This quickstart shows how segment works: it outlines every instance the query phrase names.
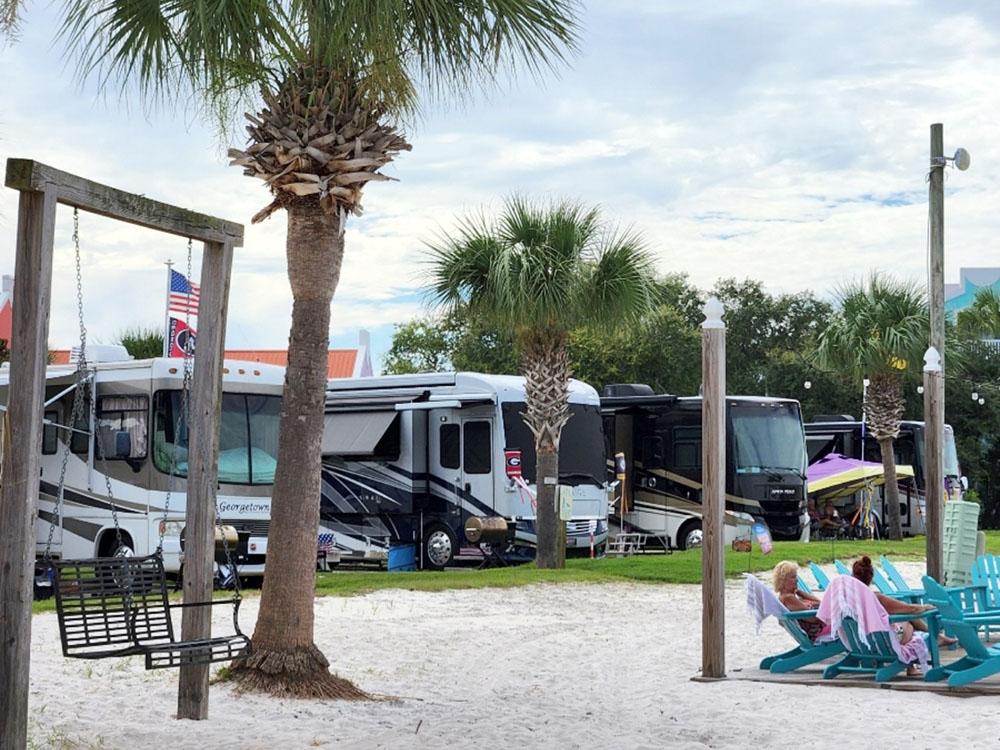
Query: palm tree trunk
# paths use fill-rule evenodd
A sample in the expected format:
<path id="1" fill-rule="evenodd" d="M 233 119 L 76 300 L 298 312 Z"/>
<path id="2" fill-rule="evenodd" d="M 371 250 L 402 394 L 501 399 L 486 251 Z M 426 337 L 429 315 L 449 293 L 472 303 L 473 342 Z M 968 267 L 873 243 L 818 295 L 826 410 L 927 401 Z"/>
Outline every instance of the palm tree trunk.
<path id="1" fill-rule="evenodd" d="M 558 506 L 558 452 L 562 428 L 569 419 L 568 390 L 570 371 L 564 336 L 547 332 L 535 332 L 526 336 L 524 342 L 523 368 L 525 373 L 526 403 L 525 422 L 535 436 L 537 509 L 536 518 L 536 565 L 540 568 L 565 568 L 565 523 L 559 520 Z"/>
<path id="2" fill-rule="evenodd" d="M 885 479 L 883 490 L 888 519 L 888 538 L 892 540 L 902 540 L 900 505 L 894 451 L 894 441 L 889 438 L 879 440 Z"/>
<path id="3" fill-rule="evenodd" d="M 320 446 L 323 429 L 331 301 L 338 282 L 343 254 L 343 241 L 336 216 L 326 215 L 316 202 L 298 202 L 288 206 L 287 263 L 293 298 L 292 320 L 279 431 L 278 464 L 273 488 L 266 568 L 251 655 L 233 664 L 233 675 L 241 689 L 293 696 L 360 699 L 368 696 L 347 681 L 330 674 L 328 661 L 314 643 L 314 608 L 316 553 L 320 499 Z"/>

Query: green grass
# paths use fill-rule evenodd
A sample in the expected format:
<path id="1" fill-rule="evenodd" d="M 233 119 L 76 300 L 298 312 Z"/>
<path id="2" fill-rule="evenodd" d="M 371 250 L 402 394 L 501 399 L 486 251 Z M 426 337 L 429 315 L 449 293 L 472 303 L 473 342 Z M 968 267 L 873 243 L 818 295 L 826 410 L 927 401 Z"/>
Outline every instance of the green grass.
<path id="1" fill-rule="evenodd" d="M 317 574 L 316 596 L 353 596 L 384 589 L 399 589 L 430 592 L 459 589 L 506 588 L 543 583 L 604 583 L 629 581 L 656 584 L 697 584 L 701 582 L 701 551 L 694 550 L 666 555 L 640 555 L 624 558 L 570 559 L 565 570 L 540 570 L 531 565 L 483 570 L 467 569 L 437 573 L 425 572 L 388 573 L 381 571 L 356 571 Z M 882 541 L 868 542 L 850 541 L 801 543 L 797 542 L 776 542 L 772 553 L 764 557 L 756 546 L 751 553 L 726 550 L 726 575 L 732 577 L 748 571 L 770 570 L 779 560 L 790 559 L 802 564 L 809 562 L 828 563 L 836 559 L 847 561 L 867 554 L 873 557 L 884 554 L 895 560 L 922 560 L 925 552 L 925 541 L 922 536 L 897 542 Z M 987 552 L 1000 555 L 1000 531 L 987 531 Z M 33 613 L 54 611 L 54 599 L 34 603 Z M 250 589 L 245 594 L 253 597 L 258 590 Z"/>

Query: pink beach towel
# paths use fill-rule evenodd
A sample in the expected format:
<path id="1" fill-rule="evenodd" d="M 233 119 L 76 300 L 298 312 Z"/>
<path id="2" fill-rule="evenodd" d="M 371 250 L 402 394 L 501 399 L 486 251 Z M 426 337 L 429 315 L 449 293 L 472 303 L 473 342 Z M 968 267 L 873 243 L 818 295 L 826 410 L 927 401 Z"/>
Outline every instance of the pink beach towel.
<path id="1" fill-rule="evenodd" d="M 839 634 L 842 642 L 849 646 L 842 630 L 842 621 L 846 617 L 856 620 L 859 637 L 866 645 L 870 645 L 869 635 L 876 632 L 889 632 L 889 639 L 899 660 L 907 664 L 918 662 L 925 671 L 928 661 L 928 649 L 922 633 L 915 635 L 907 644 L 901 644 L 889 621 L 889 615 L 870 589 L 853 576 L 841 575 L 832 579 L 823 597 L 817 615 L 819 619 L 829 624 L 833 633 Z"/>

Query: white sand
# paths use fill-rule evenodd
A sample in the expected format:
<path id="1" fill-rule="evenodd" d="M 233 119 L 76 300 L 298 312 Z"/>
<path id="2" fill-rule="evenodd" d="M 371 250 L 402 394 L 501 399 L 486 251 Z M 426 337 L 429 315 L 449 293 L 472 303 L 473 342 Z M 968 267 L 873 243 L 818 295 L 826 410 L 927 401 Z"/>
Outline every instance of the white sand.
<path id="1" fill-rule="evenodd" d="M 1000 743 L 1000 712 L 995 698 L 960 698 L 926 693 L 735 682 L 704 684 L 689 681 L 700 667 L 700 586 L 613 585 L 542 585 L 517 589 L 429 593 L 385 591 L 354 598 L 317 600 L 317 642 L 339 672 L 369 691 L 400 696 L 398 703 L 326 703 L 233 696 L 226 686 L 213 686 L 208 722 L 175 721 L 176 673 L 170 670 L 146 672 L 140 658 L 88 662 L 61 658 L 55 615 L 37 615 L 33 621 L 30 746 L 41 748 L 486 748 L 840 747 L 889 748 L 997 747 Z M 772 621 L 756 636 L 744 606 L 740 580 L 727 585 L 727 669 L 753 668 L 762 657 L 792 647 L 789 637 Z M 246 600 L 242 621 L 249 633 L 258 602 Z M 909 564 L 903 574 L 915 582 L 921 571 Z"/>

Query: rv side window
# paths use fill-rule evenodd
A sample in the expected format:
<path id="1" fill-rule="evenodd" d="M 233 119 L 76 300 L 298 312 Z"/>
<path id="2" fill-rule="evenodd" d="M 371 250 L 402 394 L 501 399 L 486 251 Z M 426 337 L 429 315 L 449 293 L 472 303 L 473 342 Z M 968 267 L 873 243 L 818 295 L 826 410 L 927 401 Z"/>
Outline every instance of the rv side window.
<path id="1" fill-rule="evenodd" d="M 642 459 L 643 463 L 646 468 L 663 468 L 664 459 L 663 446 L 663 440 L 659 437 L 645 437 L 642 443 Z"/>
<path id="2" fill-rule="evenodd" d="M 71 452 L 78 455 L 85 455 L 89 453 L 90 411 L 90 407 L 91 403 L 89 395 L 85 395 L 81 411 L 78 417 L 74 422 L 73 427 L 77 430 L 71 433 L 70 442 Z M 67 417 L 67 422 L 72 417 L 72 408 L 70 408 L 70 416 Z"/>
<path id="3" fill-rule="evenodd" d="M 489 474 L 492 468 L 491 461 L 491 423 L 487 421 L 470 421 L 464 423 L 464 449 L 463 453 L 464 465 L 464 472 L 468 474 Z"/>
<path id="4" fill-rule="evenodd" d="M 673 467 L 680 469 L 690 469 L 701 468 L 702 462 L 701 427 L 675 427 L 673 431 Z"/>
<path id="5" fill-rule="evenodd" d="M 144 395 L 124 395 L 120 396 L 105 396 L 99 399 L 97 416 L 98 454 L 107 460 L 132 460 L 145 459 L 147 452 L 147 439 L 148 397 Z"/>
<path id="6" fill-rule="evenodd" d="M 460 429 L 458 424 L 441 424 L 439 431 L 439 444 L 440 464 L 443 468 L 456 469 L 460 468 Z"/>
<path id="7" fill-rule="evenodd" d="M 52 425 L 46 424 L 43 426 L 42 439 L 42 453 L 45 455 L 54 455 L 57 451 L 57 428 Z M 59 423 L 59 415 L 58 411 L 44 411 L 44 418 L 49 421 Z"/>

